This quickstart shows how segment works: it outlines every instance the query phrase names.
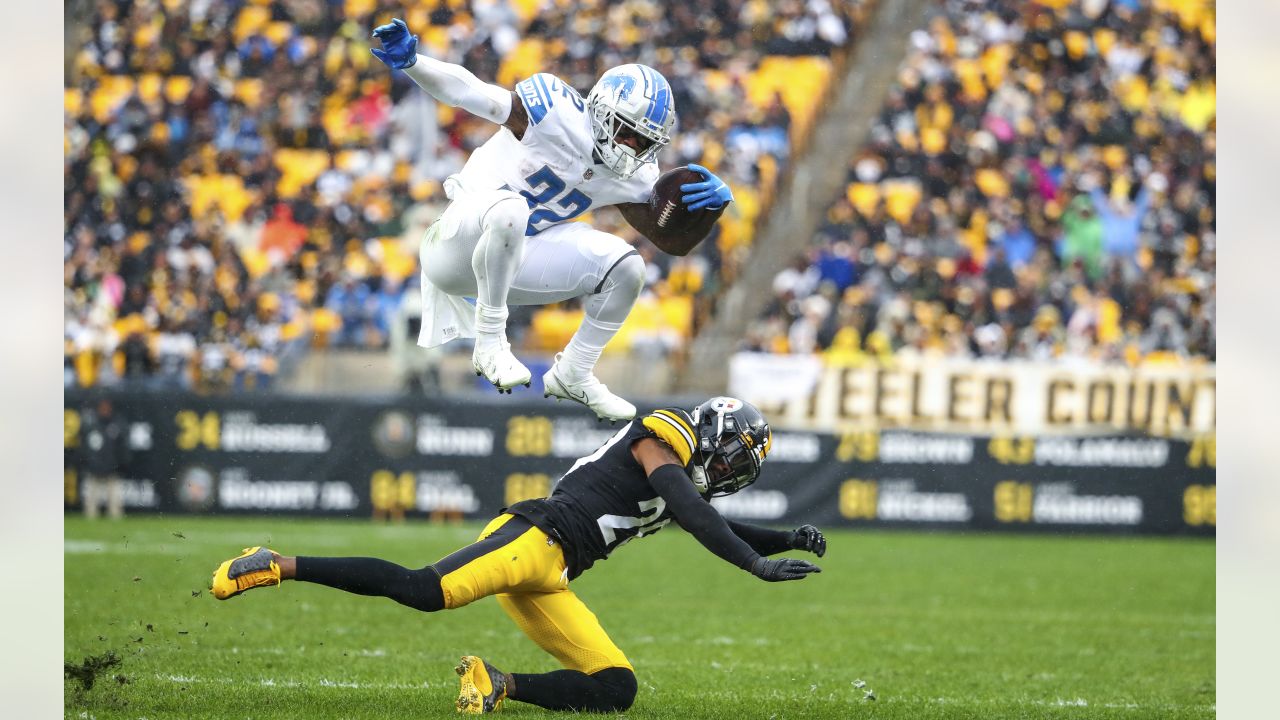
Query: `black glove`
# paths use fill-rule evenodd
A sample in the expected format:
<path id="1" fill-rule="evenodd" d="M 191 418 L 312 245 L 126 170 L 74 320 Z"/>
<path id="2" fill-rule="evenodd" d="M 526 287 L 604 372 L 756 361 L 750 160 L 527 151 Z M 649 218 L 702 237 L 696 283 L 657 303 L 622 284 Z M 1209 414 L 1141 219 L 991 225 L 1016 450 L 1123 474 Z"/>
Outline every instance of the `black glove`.
<path id="1" fill-rule="evenodd" d="M 808 562 L 809 561 L 788 558 L 770 559 L 760 556 L 753 563 L 750 572 L 757 577 L 766 581 L 773 582 L 802 579 L 809 573 L 822 572 L 819 567 Z"/>
<path id="2" fill-rule="evenodd" d="M 825 556 L 826 544 L 824 535 L 813 525 L 805 524 L 795 530 L 792 535 L 789 546 L 793 549 L 808 551 L 813 553 L 820 557 Z"/>

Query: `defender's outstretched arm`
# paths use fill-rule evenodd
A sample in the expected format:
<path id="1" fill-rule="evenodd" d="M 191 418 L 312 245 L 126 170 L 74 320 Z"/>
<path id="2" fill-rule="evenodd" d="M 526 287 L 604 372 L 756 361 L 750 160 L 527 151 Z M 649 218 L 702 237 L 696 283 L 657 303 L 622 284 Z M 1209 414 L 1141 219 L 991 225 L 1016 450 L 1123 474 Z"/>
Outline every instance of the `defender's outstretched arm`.
<path id="1" fill-rule="evenodd" d="M 646 438 L 634 443 L 633 453 L 645 470 L 651 485 L 663 498 L 679 524 L 705 547 L 722 559 L 768 581 L 801 579 L 809 573 L 820 572 L 820 568 L 805 561 L 786 558 L 775 560 L 765 558 L 734 533 L 725 519 L 707 502 L 700 496 L 672 450 L 657 440 Z"/>
<path id="2" fill-rule="evenodd" d="M 745 523 L 729 520 L 728 525 L 737 536 L 749 544 L 754 550 L 762 555 L 768 556 L 791 550 L 804 550 L 815 554 L 820 557 L 824 556 L 826 549 L 825 537 L 814 525 L 806 524 L 792 531 L 782 531 Z"/>
<path id="3" fill-rule="evenodd" d="M 527 115 L 523 106 L 512 91 L 482 81 L 463 66 L 437 60 L 416 52 L 418 37 L 410 33 L 404 21 L 397 18 L 392 23 L 380 26 L 372 32 L 382 43 L 384 47 L 371 49 L 372 54 L 391 68 L 403 70 L 420 87 L 439 101 L 507 127 L 520 139 L 527 126 Z"/>

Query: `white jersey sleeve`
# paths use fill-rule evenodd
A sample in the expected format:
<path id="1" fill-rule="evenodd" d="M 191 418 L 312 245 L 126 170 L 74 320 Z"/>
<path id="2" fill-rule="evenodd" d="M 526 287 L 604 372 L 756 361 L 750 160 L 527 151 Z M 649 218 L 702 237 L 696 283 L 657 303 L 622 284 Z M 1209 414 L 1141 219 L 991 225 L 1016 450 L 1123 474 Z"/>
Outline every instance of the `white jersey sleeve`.
<path id="1" fill-rule="evenodd" d="M 556 76 L 548 73 L 538 73 L 516 85 L 515 91 L 525 108 L 528 116 L 528 127 L 525 131 L 537 134 L 559 134 L 589 126 L 585 101 L 576 90 Z"/>

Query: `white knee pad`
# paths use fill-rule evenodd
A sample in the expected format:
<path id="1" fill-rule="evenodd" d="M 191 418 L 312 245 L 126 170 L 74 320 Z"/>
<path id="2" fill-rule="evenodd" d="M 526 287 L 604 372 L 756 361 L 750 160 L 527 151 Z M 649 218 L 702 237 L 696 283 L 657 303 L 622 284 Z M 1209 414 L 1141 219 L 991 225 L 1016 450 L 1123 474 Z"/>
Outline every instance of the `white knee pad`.
<path id="1" fill-rule="evenodd" d="M 513 195 L 500 200 L 490 207 L 482 216 L 480 224 L 482 231 L 490 231 L 503 236 L 514 236 L 523 237 L 529 218 L 530 210 L 526 201 L 521 196 Z"/>
<path id="2" fill-rule="evenodd" d="M 644 286 L 646 275 L 646 265 L 638 253 L 634 252 L 625 256 L 613 265 L 595 288 L 594 293 L 610 292 L 617 292 L 621 294 L 637 297 Z"/>

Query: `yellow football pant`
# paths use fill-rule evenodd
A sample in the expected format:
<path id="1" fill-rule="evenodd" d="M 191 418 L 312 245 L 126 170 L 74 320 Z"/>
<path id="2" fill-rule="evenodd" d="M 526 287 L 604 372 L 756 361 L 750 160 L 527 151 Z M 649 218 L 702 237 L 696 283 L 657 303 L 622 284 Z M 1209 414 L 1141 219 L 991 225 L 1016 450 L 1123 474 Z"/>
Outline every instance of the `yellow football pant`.
<path id="1" fill-rule="evenodd" d="M 499 604 L 527 636 L 568 668 L 591 674 L 610 667 L 633 668 L 625 656 L 604 631 L 597 618 L 568 587 L 566 564 L 560 544 L 535 526 L 519 533 L 502 530 L 514 516 L 505 512 L 489 523 L 481 533 L 476 543 L 452 554 L 434 565 L 442 573 L 441 582 L 446 609 L 455 609 L 490 595 L 496 595 Z"/>

